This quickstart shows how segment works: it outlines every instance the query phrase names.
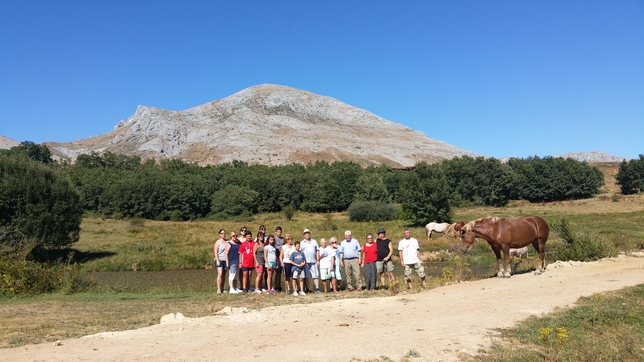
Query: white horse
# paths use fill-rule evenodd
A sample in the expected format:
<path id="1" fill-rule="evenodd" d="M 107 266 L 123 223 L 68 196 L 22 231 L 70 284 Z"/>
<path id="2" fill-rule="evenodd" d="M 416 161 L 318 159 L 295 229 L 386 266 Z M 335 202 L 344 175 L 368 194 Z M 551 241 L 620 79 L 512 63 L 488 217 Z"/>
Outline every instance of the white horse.
<path id="1" fill-rule="evenodd" d="M 521 258 L 525 255 L 529 254 L 528 253 L 528 247 L 526 246 L 527 247 L 517 248 L 510 248 L 509 250 L 509 254 L 511 255 L 515 255 Z"/>
<path id="2" fill-rule="evenodd" d="M 432 232 L 443 233 L 443 237 L 445 237 L 445 233 L 447 229 L 450 225 L 449 223 L 440 223 L 430 222 L 425 227 L 428 239 L 428 240 L 431 239 Z"/>

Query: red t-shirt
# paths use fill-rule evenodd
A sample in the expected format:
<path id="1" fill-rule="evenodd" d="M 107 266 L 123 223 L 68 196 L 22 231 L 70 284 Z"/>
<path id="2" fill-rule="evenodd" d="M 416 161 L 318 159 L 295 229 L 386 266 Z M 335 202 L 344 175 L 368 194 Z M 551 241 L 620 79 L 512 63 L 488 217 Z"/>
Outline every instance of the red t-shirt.
<path id="1" fill-rule="evenodd" d="M 251 241 L 251 242 L 244 241 L 240 246 L 239 250 L 240 256 L 242 263 L 242 267 L 250 268 L 255 266 L 253 255 L 254 245 L 255 243 Z"/>
<path id="2" fill-rule="evenodd" d="M 372 245 L 366 244 L 363 246 L 364 256 L 364 263 L 368 263 L 375 262 L 377 259 L 377 244 L 375 243 L 370 244 Z"/>

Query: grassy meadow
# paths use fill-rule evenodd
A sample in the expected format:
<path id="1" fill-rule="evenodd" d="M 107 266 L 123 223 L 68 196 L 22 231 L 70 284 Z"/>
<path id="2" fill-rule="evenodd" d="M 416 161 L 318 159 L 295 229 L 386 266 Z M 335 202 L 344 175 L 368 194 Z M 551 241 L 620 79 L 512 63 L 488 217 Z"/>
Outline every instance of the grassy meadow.
<path id="1" fill-rule="evenodd" d="M 324 214 L 297 213 L 289 222 L 281 213 L 263 214 L 241 221 L 222 221 L 164 222 L 145 220 L 118 220 L 87 217 L 83 220 L 80 241 L 60 254 L 60 258 L 76 263 L 86 284 L 82 292 L 70 295 L 54 294 L 8 298 L 0 297 L 0 347 L 10 347 L 74 337 L 105 331 L 133 329 L 157 323 L 163 314 L 180 312 L 189 317 L 203 317 L 230 305 L 253 308 L 292 303 L 309 303 L 340 298 L 365 298 L 391 295 L 397 291 L 401 278 L 390 289 L 359 293 L 319 294 L 308 295 L 305 299 L 280 294 L 275 296 L 214 294 L 216 270 L 212 269 L 213 245 L 219 229 L 223 228 L 230 232 L 244 226 L 255 233 L 260 225 L 266 225 L 269 232 L 280 226 L 298 240 L 304 227 L 310 229 L 315 239 L 338 237 L 341 241 L 344 230 L 349 229 L 362 243 L 367 232 L 375 233 L 378 227 L 384 227 L 396 247 L 407 225 L 404 220 L 376 223 L 358 223 L 349 221 L 346 213 Z M 517 201 L 503 208 L 479 207 L 454 209 L 454 220 L 471 220 L 484 216 L 515 217 L 532 214 L 542 216 L 550 223 L 564 217 L 580 228 L 588 229 L 606 237 L 624 252 L 639 250 L 644 242 L 644 195 L 614 197 L 607 193 L 592 199 L 538 204 Z M 412 235 L 420 241 L 426 267 L 434 272 L 428 283 L 433 287 L 467 278 L 491 277 L 495 272 L 495 258 L 487 243 L 477 243 L 471 254 L 449 253 L 455 242 L 438 234 L 428 241 L 422 227 L 411 227 Z M 529 258 L 518 265 L 518 272 L 530 270 L 537 253 L 531 249 Z M 552 232 L 548 245 L 560 241 Z M 422 292 L 419 287 L 411 292 Z"/>

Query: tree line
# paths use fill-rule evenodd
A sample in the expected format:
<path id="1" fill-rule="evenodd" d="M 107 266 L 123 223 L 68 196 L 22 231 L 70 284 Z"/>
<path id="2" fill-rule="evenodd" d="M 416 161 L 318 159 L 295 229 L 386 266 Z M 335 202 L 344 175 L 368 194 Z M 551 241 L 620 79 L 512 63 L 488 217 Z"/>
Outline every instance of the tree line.
<path id="1" fill-rule="evenodd" d="M 476 205 L 505 206 L 511 200 L 519 199 L 540 202 L 586 198 L 598 193 L 604 178 L 597 168 L 576 160 L 547 157 L 514 158 L 505 163 L 493 158 L 462 156 L 431 165 L 421 162 L 409 170 L 394 169 L 385 165 L 364 168 L 352 162 L 318 162 L 306 165 L 296 164 L 281 166 L 250 165 L 240 161 L 217 165 L 201 166 L 176 159 L 168 159 L 157 162 L 109 152 L 80 155 L 75 163 L 53 162 L 47 146 L 24 142 L 9 150 L 0 150 L 0 246 L 15 245 L 19 240 L 36 239 L 49 246 L 66 246 L 77 240 L 80 221 L 84 211 L 108 217 L 137 217 L 162 220 L 220 219 L 237 216 L 243 217 L 264 212 L 277 212 L 287 210 L 326 213 L 348 211 L 353 204 L 363 215 L 378 207 L 388 208 L 383 214 L 391 215 L 394 204 L 402 206 L 396 216 L 418 224 L 434 221 L 450 221 L 453 207 Z M 641 167 L 629 173 L 642 175 Z M 637 165 L 644 163 L 641 157 Z"/>
<path id="2" fill-rule="evenodd" d="M 80 155 L 75 164 L 63 168 L 79 192 L 84 210 L 108 216 L 114 215 L 164 220 L 191 220 L 203 218 L 222 218 L 266 212 L 277 212 L 289 207 L 298 210 L 323 213 L 346 211 L 353 202 L 379 201 L 384 204 L 400 204 L 405 217 L 418 223 L 434 220 L 449 221 L 452 207 L 472 205 L 505 206 L 511 200 L 522 199 L 534 202 L 545 202 L 593 197 L 603 184 L 603 175 L 598 169 L 573 159 L 528 157 L 524 159 L 514 158 L 505 163 L 493 158 L 463 156 L 434 164 L 419 163 L 411 170 L 394 169 L 385 165 L 362 168 L 359 164 L 348 162 L 318 162 L 306 165 L 296 164 L 281 166 L 252 165 L 239 161 L 219 165 L 201 166 L 175 159 L 141 161 L 138 156 L 117 155 L 108 152 Z"/>

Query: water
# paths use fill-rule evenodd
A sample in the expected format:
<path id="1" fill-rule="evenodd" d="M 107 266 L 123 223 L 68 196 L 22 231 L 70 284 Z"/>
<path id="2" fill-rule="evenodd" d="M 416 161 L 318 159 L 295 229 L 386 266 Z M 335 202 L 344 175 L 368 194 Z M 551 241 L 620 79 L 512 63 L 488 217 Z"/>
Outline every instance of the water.
<path id="1" fill-rule="evenodd" d="M 217 273 L 216 269 L 200 270 L 130 271 L 108 272 L 87 272 L 82 277 L 92 284 L 91 289 L 95 291 L 114 292 L 149 293 L 215 292 Z M 443 267 L 451 265 L 449 263 L 437 262 L 424 262 L 425 273 L 430 276 L 441 278 Z M 474 264 L 469 266 L 476 279 L 485 278 L 494 274 L 489 264 Z M 395 275 L 400 278 L 403 274 L 403 268 L 396 264 Z"/>

